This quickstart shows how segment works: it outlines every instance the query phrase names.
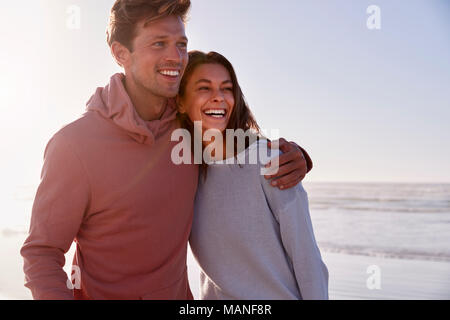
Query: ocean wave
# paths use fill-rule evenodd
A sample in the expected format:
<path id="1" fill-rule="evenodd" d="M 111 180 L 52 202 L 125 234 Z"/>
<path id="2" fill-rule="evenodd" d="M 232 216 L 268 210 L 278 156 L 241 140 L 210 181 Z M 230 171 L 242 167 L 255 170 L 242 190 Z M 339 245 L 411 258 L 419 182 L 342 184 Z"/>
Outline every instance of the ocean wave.
<path id="1" fill-rule="evenodd" d="M 344 245 L 338 245 L 330 243 L 324 242 L 318 242 L 318 245 L 323 252 L 340 253 L 352 255 L 359 255 L 382 258 L 392 258 L 406 260 L 418 260 L 437 261 L 441 261 L 450 262 L 450 252 L 427 252 L 416 250 L 403 249 L 396 251 L 395 249 L 377 248 L 369 248 L 360 246 Z"/>
<path id="2" fill-rule="evenodd" d="M 450 213 L 450 208 L 441 208 L 419 207 L 385 207 L 372 207 L 360 206 L 338 205 L 327 205 L 314 203 L 310 203 L 311 209 L 320 210 L 325 210 L 336 209 L 348 211 L 362 211 L 383 212 L 387 212 L 410 213 Z"/>
<path id="3" fill-rule="evenodd" d="M 450 200 L 436 199 L 424 199 L 390 198 L 376 198 L 354 197 L 316 197 L 310 196 L 309 201 L 314 203 L 325 204 L 353 203 L 370 203 L 381 204 L 385 203 L 390 204 L 406 204 L 410 206 L 437 206 L 450 209 Z"/>

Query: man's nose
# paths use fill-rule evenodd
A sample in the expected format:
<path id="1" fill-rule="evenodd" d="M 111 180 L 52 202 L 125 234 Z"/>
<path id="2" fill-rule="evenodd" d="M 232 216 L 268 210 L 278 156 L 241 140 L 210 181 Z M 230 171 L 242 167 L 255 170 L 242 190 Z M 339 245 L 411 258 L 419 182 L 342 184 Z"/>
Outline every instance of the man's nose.
<path id="1" fill-rule="evenodd" d="M 169 46 L 166 58 L 167 61 L 179 63 L 181 62 L 183 53 L 182 52 L 180 48 L 179 49 L 176 45 L 172 45 L 170 46 Z"/>

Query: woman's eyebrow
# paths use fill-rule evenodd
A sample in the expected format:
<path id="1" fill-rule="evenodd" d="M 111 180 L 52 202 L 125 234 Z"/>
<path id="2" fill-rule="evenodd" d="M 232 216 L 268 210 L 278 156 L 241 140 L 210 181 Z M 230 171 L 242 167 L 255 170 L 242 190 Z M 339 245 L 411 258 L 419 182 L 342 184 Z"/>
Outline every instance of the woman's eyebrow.
<path id="1" fill-rule="evenodd" d="M 197 81 L 196 81 L 195 85 L 196 84 L 203 82 L 211 83 L 211 81 L 206 79 L 201 79 Z"/>
<path id="2" fill-rule="evenodd" d="M 198 84 L 202 82 L 211 83 L 213 83 L 210 80 L 206 79 L 200 79 L 196 81 L 195 84 Z M 232 84 L 232 81 L 230 80 L 226 80 L 221 83 L 223 84 L 228 84 L 228 83 Z"/>

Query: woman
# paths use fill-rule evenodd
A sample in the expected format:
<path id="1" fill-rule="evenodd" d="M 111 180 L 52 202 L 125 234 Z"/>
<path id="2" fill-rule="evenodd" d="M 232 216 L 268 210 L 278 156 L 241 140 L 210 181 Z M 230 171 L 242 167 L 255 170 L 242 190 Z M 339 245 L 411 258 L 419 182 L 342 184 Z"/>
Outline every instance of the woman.
<path id="1" fill-rule="evenodd" d="M 323 262 L 314 237 L 308 206 L 307 195 L 301 184 L 294 188 L 282 191 L 271 186 L 261 173 L 261 167 L 267 163 L 258 159 L 256 164 L 248 163 L 252 153 L 267 154 L 267 140 L 254 138 L 259 136 L 259 128 L 244 99 L 231 63 L 224 56 L 213 52 L 206 54 L 198 51 L 190 52 L 189 62 L 182 80 L 178 100 L 182 124 L 193 133 L 195 121 L 201 121 L 201 129 L 204 133 L 208 130 L 220 131 L 225 138 L 225 129 L 252 130 L 254 134 L 243 146 L 223 139 L 223 149 L 221 139 L 214 138 L 215 149 L 211 154 L 213 162 L 203 165 L 196 198 L 194 219 L 190 242 L 193 253 L 201 269 L 201 298 L 209 300 L 220 299 L 258 300 L 293 299 L 328 299 L 328 270 Z M 202 141 L 204 149 L 211 148 L 211 142 Z"/>

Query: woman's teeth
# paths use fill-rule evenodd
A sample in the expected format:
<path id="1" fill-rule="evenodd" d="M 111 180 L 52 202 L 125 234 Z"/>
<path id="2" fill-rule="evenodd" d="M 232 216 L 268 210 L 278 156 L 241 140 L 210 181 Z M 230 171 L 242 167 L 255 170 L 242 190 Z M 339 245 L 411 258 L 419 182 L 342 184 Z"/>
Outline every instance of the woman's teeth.
<path id="1" fill-rule="evenodd" d="M 226 111 L 224 110 L 219 109 L 215 110 L 208 110 L 204 111 L 205 114 L 212 117 L 217 118 L 221 118 L 225 117 Z"/>

